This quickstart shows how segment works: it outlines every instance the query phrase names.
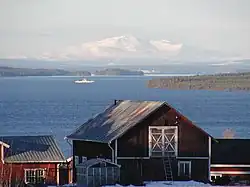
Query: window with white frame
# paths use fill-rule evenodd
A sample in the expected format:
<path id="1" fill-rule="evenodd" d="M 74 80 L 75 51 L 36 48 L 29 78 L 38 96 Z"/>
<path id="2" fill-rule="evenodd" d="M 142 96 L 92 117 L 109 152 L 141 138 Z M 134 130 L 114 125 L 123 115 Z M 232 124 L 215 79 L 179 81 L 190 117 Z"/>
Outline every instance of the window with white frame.
<path id="1" fill-rule="evenodd" d="M 190 178 L 191 176 L 191 161 L 178 161 L 178 176 L 182 177 L 186 177 Z"/>
<path id="2" fill-rule="evenodd" d="M 25 169 L 25 183 L 38 184 L 44 182 L 45 176 L 45 170 L 43 169 Z"/>
<path id="3" fill-rule="evenodd" d="M 177 152 L 178 131 L 177 126 L 150 126 L 149 129 L 149 155 L 152 157 L 156 157 L 173 156 L 177 156 Z"/>

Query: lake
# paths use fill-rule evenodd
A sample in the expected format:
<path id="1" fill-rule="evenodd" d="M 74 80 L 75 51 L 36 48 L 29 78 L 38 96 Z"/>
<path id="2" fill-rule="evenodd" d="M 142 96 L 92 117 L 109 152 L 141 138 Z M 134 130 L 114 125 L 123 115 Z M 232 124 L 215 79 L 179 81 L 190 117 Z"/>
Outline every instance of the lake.
<path id="1" fill-rule="evenodd" d="M 0 135 L 18 135 L 53 134 L 56 138 L 64 153 L 67 156 L 71 154 L 71 150 L 64 137 L 70 133 L 77 127 L 82 124 L 90 117 L 100 112 L 104 109 L 116 99 L 147 100 L 162 100 L 166 101 L 202 128 L 215 137 L 221 137 L 225 128 L 232 128 L 235 132 L 235 136 L 239 138 L 250 138 L 250 92 L 233 92 L 192 90 L 186 91 L 154 89 L 150 89 L 146 87 L 146 80 L 153 78 L 149 76 L 137 77 L 99 77 L 91 77 L 91 79 L 96 81 L 92 84 L 74 84 L 73 82 L 78 77 L 22 77 L 0 78 Z"/>

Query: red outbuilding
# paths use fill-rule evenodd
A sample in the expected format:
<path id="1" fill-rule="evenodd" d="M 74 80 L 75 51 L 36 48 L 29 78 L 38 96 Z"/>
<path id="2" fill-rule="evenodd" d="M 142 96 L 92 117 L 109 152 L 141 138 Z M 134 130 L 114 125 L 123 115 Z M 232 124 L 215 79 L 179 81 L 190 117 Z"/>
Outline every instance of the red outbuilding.
<path id="1" fill-rule="evenodd" d="M 64 172 L 69 169 L 68 168 L 67 162 L 64 156 L 56 142 L 53 136 L 47 135 L 42 136 L 6 136 L 0 137 L 0 181 L 5 184 L 9 184 L 10 183 L 14 184 L 27 183 L 35 184 L 42 183 L 53 185 L 62 184 L 68 183 L 68 172 Z"/>

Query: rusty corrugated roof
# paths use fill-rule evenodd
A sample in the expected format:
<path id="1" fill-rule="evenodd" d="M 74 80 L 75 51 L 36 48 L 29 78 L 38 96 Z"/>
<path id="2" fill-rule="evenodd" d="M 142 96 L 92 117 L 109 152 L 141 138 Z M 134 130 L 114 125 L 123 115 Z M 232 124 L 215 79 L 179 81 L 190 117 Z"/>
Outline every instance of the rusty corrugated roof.
<path id="1" fill-rule="evenodd" d="M 62 153 L 53 136 L 49 135 L 45 135 L 41 136 L 39 135 L 37 136 L 4 136 L 0 137 L 0 140 L 3 141 L 9 145 L 10 145 L 10 148 L 5 150 L 5 162 L 18 163 L 39 162 L 65 162 L 66 159 L 64 158 L 63 153 Z"/>
<path id="2" fill-rule="evenodd" d="M 93 141 L 107 143 L 119 137 L 124 133 L 131 128 L 165 103 L 160 101 L 137 101 L 126 100 L 122 101 L 118 101 L 116 104 L 109 107 L 103 112 L 99 114 L 94 118 L 89 120 L 77 129 L 75 132 L 65 138 L 72 139 L 80 140 Z"/>

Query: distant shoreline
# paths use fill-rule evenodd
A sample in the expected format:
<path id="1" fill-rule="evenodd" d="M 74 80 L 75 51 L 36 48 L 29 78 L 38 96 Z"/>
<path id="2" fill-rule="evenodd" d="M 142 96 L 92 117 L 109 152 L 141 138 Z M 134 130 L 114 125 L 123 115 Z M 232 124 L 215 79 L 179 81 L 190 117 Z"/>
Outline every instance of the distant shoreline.
<path id="1" fill-rule="evenodd" d="M 136 71 L 124 69 L 116 68 L 106 69 L 98 71 L 96 71 L 92 73 L 88 71 L 70 71 L 59 69 L 38 69 L 22 68 L 2 67 L 0 65 L 0 77 L 23 77 L 27 76 L 31 77 L 40 76 L 80 76 L 78 77 L 93 76 L 97 75 L 104 76 L 134 76 L 138 75 L 142 76 L 145 74 L 141 71 Z"/>
<path id="2" fill-rule="evenodd" d="M 165 78 L 155 78 L 147 82 L 147 86 L 150 88 L 156 88 L 174 90 L 224 90 L 228 91 L 239 90 L 250 91 L 250 72 L 246 72 L 248 73 L 232 73 L 224 74 L 206 75 L 186 76 L 168 77 L 170 78 L 163 77 Z"/>

